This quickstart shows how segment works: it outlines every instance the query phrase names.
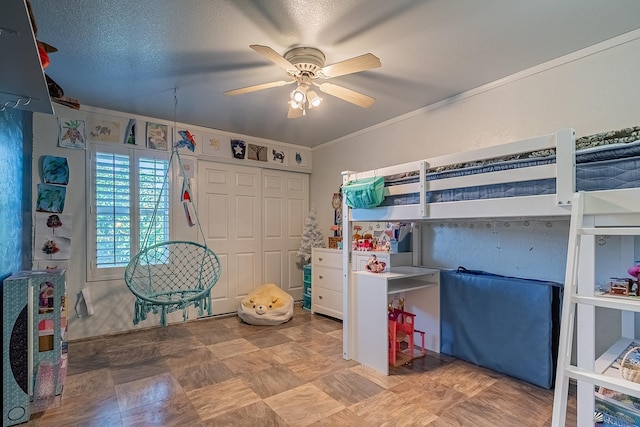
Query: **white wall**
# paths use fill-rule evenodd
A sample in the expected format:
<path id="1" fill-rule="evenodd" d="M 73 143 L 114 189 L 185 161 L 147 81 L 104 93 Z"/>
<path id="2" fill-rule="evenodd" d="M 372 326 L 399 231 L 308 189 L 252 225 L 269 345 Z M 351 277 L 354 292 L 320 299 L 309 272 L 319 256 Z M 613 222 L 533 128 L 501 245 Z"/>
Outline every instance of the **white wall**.
<path id="1" fill-rule="evenodd" d="M 159 325 L 159 316 L 150 313 L 149 318 L 136 326 L 132 325 L 134 298 L 122 279 L 109 281 L 87 281 L 87 222 L 86 218 L 88 175 L 87 151 L 63 148 L 58 147 L 58 120 L 56 116 L 33 113 L 33 183 L 32 188 L 34 204 L 37 197 L 37 184 L 41 182 L 38 165 L 41 155 L 53 155 L 67 158 L 70 170 L 70 176 L 63 213 L 72 215 L 71 253 L 67 271 L 67 294 L 69 310 L 69 340 L 112 334 L 139 328 L 154 327 Z M 61 106 L 55 105 L 56 115 L 66 119 L 85 119 L 92 115 L 102 119 L 121 120 L 126 124 L 129 118 L 137 119 L 137 139 L 144 141 L 144 120 L 151 120 L 158 123 L 174 124 L 150 118 L 88 107 L 80 111 Z M 199 234 L 196 228 L 188 228 L 182 219 L 184 215 L 178 198 L 180 190 L 174 186 L 174 199 L 171 208 L 179 215 L 173 216 L 171 224 L 173 237 L 183 240 L 198 240 Z M 270 168 L 310 173 L 311 153 L 307 147 L 292 146 L 288 144 L 237 135 L 231 135 L 250 142 L 254 142 L 295 152 L 299 151 L 308 156 L 307 161 L 308 166 L 300 167 L 288 165 L 268 164 Z M 79 294 L 83 288 L 88 288 L 95 312 L 92 316 L 78 317 L 74 309 Z M 249 160 L 220 159 L 209 156 L 207 160 L 266 167 L 260 162 Z M 225 135 L 225 132 L 186 125 L 178 124 L 196 132 L 209 132 Z M 171 314 L 168 318 L 169 322 L 182 322 L 182 311 Z M 196 318 L 197 310 L 191 308 L 189 318 Z M 197 195 L 197 181 L 192 188 L 192 196 Z M 83 306 L 79 305 L 80 313 L 84 314 Z M 202 207 L 197 205 L 200 213 Z"/>
<path id="2" fill-rule="evenodd" d="M 341 185 L 341 170 L 365 170 L 498 144 L 554 132 L 560 128 L 573 127 L 579 136 L 640 124 L 640 85 L 637 80 L 640 67 L 640 32 L 635 32 L 634 37 L 617 38 L 618 45 L 612 42 L 595 47 L 472 91 L 450 100 L 342 139 L 316 148 L 313 153 L 314 169 L 311 179 L 311 200 L 315 205 L 322 230 L 327 232 L 333 220 L 333 213 L 330 203 L 332 195 Z"/>
<path id="3" fill-rule="evenodd" d="M 332 195 L 341 184 L 341 170 L 365 170 L 488 146 L 554 132 L 567 127 L 575 128 L 577 137 L 640 124 L 640 85 L 637 80 L 640 66 L 640 30 L 474 90 L 449 100 L 316 148 L 314 152 L 314 172 L 311 178 L 311 201 L 315 204 L 321 229 L 328 231 L 333 219 L 333 213 L 330 203 Z M 563 281 L 568 231 L 567 223 L 554 222 L 552 232 L 543 225 L 523 227 L 521 223 L 515 227 L 505 228 L 503 223 L 493 224 L 491 229 L 471 228 L 461 221 L 456 228 L 451 225 L 426 227 L 422 235 L 424 251 L 423 264 L 453 269 L 461 264 L 468 268 L 487 270 L 501 274 Z"/>

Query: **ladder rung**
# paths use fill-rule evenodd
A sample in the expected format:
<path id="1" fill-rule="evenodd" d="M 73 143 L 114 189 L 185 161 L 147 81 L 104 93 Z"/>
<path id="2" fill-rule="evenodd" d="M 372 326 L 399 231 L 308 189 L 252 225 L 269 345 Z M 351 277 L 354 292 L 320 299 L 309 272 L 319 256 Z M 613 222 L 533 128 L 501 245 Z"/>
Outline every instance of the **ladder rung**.
<path id="1" fill-rule="evenodd" d="M 628 297 L 620 297 L 594 296 L 590 296 L 572 295 L 572 301 L 576 303 L 592 305 L 600 307 L 622 310 L 640 312 L 640 300 L 635 300 Z"/>
<path id="2" fill-rule="evenodd" d="M 586 227 L 584 228 L 580 228 L 577 230 L 579 234 L 588 235 L 640 235 L 640 227 Z"/>
<path id="3" fill-rule="evenodd" d="M 640 398 L 640 384 L 629 381 L 622 378 L 614 377 L 603 374 L 599 374 L 572 365 L 564 369 L 566 376 L 580 381 L 584 381 L 592 384 L 619 391 L 625 394 Z"/>

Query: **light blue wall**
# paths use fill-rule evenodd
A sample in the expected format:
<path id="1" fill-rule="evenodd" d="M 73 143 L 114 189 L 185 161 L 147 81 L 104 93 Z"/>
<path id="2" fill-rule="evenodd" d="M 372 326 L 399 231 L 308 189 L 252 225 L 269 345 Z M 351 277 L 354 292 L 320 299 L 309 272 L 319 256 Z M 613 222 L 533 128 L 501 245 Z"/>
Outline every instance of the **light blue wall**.
<path id="1" fill-rule="evenodd" d="M 30 267 L 31 249 L 31 143 L 31 113 L 8 108 L 0 113 L 0 169 L 1 173 L 0 186 L 0 277 Z"/>

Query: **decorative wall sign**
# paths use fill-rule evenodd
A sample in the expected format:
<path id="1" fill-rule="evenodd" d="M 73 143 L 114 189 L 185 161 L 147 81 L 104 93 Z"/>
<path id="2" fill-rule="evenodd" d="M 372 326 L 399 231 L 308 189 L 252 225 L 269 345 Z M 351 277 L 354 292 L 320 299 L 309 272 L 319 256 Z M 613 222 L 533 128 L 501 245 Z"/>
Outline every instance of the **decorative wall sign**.
<path id="1" fill-rule="evenodd" d="M 236 139 L 231 139 L 230 143 L 231 145 L 232 152 L 233 158 L 238 159 L 245 159 L 246 151 L 246 142 L 242 140 Z"/>
<path id="2" fill-rule="evenodd" d="M 69 166 L 66 158 L 54 156 L 41 156 L 41 174 L 43 182 L 49 184 L 56 184 L 67 185 L 69 180 Z"/>
<path id="3" fill-rule="evenodd" d="M 169 133 L 168 125 L 148 122 L 146 126 L 146 147 L 150 149 L 163 150 L 167 150 L 168 145 L 167 140 Z"/>
<path id="4" fill-rule="evenodd" d="M 82 149 L 86 149 L 86 141 L 85 122 L 84 120 L 68 119 L 58 117 L 59 127 L 59 132 L 58 145 L 63 148 Z"/>

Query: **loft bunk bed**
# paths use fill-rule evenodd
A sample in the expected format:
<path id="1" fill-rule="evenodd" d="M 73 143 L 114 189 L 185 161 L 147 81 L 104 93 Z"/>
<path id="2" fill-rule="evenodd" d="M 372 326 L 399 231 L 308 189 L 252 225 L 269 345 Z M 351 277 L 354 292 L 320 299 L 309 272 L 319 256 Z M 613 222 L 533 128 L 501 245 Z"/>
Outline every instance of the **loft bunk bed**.
<path id="1" fill-rule="evenodd" d="M 343 171 L 343 237 L 347 243 L 352 239 L 352 222 L 387 221 L 414 222 L 454 219 L 562 217 L 570 218 L 573 196 L 578 191 L 595 191 L 637 188 L 640 195 L 640 126 L 576 139 L 574 129 L 563 129 L 554 133 L 520 141 L 361 172 Z M 359 276 L 373 273 L 344 274 L 343 292 L 344 358 L 360 361 L 364 349 L 358 348 L 368 315 L 358 302 L 364 289 L 358 285 Z M 546 376 L 527 381 L 548 388 L 553 386 L 553 366 L 557 349 L 559 293 L 557 285 L 549 287 L 544 308 L 532 306 L 531 311 L 546 310 L 555 321 L 543 333 L 547 341 L 545 353 L 540 356 L 544 361 Z M 348 205 L 350 186 L 374 179 L 380 180 L 384 176 L 383 199 L 377 207 L 363 208 Z M 497 298 L 493 281 L 485 296 L 474 286 L 475 303 L 481 305 Z M 421 264 L 420 233 L 414 233 L 414 267 Z M 430 350 L 439 352 L 441 343 L 444 351 L 448 339 L 438 331 L 437 339 Z M 343 267 L 348 271 L 352 245 L 343 244 Z M 477 363 L 478 355 L 474 353 L 469 357 L 459 357 Z M 442 323 L 442 334 L 456 328 Z M 438 321 L 430 326 L 440 329 L 440 311 L 437 312 Z M 508 367 L 502 372 L 519 378 L 519 373 L 509 371 Z M 539 284 L 532 283 L 535 294 L 540 295 Z M 444 286 L 447 281 L 443 271 L 439 282 Z M 469 352 L 476 352 L 472 345 L 465 345 Z M 451 303 L 459 308 L 462 298 Z M 526 291 L 522 296 L 525 301 L 531 298 Z M 536 366 L 527 366 L 526 371 L 536 370 Z M 447 310 L 444 300 L 441 304 L 443 313 Z M 438 291 L 433 297 L 446 297 Z M 466 321 L 475 324 L 475 319 Z"/>
<path id="2" fill-rule="evenodd" d="M 574 129 L 565 129 L 535 138 L 361 172 L 343 171 L 343 185 L 374 177 L 384 177 L 384 199 L 378 207 L 365 209 L 355 208 L 349 211 L 349 221 L 409 221 L 437 219 L 539 216 L 564 216 L 570 214 L 571 200 L 575 192 L 640 187 L 640 126 L 576 139 Z"/>

